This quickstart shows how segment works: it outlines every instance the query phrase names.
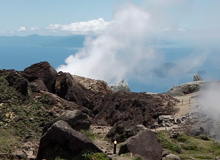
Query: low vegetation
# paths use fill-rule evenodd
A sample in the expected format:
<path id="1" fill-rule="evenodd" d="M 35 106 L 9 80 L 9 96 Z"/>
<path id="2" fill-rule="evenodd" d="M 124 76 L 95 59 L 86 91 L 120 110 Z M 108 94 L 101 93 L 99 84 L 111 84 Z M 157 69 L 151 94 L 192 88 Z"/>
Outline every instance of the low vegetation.
<path id="1" fill-rule="evenodd" d="M 92 132 L 93 131 L 87 130 L 80 130 L 80 132 L 84 134 L 92 140 L 94 140 L 100 137 L 99 136 L 99 135 Z"/>
<path id="2" fill-rule="evenodd" d="M 177 155 L 182 159 L 184 160 L 188 160 L 194 158 L 197 160 L 206 160 L 210 159 L 211 160 L 215 160 L 216 157 L 220 157 L 220 144 L 216 142 L 215 142 L 210 138 L 206 136 L 192 137 L 181 134 L 175 139 L 176 138 L 170 138 L 169 134 L 165 132 L 159 132 L 157 136 L 160 142 L 166 150 Z"/>
<path id="3" fill-rule="evenodd" d="M 73 156 L 73 160 L 110 160 L 110 159 L 109 156 L 108 158 L 106 154 L 102 153 L 97 153 L 89 152 L 85 152 L 87 153 L 82 153 L 74 157 Z M 56 160 L 66 160 L 61 158 L 57 157 L 59 158 L 56 158 Z"/>
<path id="4" fill-rule="evenodd" d="M 17 149 L 22 148 L 22 146 L 25 141 L 38 142 L 42 133 L 42 127 L 53 118 L 53 117 L 47 109 L 52 107 L 46 103 L 42 102 L 42 97 L 35 98 L 34 93 L 33 94 L 30 87 L 29 90 L 30 95 L 23 95 L 19 92 L 12 85 L 11 87 L 6 79 L 7 75 L 8 76 L 6 71 L 5 75 L 0 76 L 0 110 L 1 114 L 0 115 L 0 152 L 5 154 L 11 153 Z"/>

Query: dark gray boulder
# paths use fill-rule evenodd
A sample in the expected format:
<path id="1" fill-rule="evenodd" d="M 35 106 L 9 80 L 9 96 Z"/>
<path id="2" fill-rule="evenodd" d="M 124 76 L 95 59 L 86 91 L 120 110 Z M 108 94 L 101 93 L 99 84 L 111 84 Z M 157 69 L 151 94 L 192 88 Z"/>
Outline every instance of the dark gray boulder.
<path id="1" fill-rule="evenodd" d="M 73 157 L 82 152 L 90 152 L 88 151 L 95 152 L 103 152 L 95 145 L 94 145 L 92 141 L 86 136 L 80 132 L 75 130 L 69 125 L 65 122 L 61 120 L 53 124 L 41 138 L 38 152 L 37 156 L 37 160 L 47 159 L 48 160 L 53 160 L 57 157 L 63 158 L 66 159 L 73 159 Z"/>
<path id="2" fill-rule="evenodd" d="M 155 133 L 151 131 L 146 129 L 138 133 L 137 135 L 130 138 L 124 142 L 121 146 L 119 151 L 119 155 L 122 154 L 124 154 L 130 152 L 134 154 L 136 154 L 142 157 L 146 160 L 161 160 L 162 158 L 162 147 L 160 143 L 159 143 Z"/>
<path id="3" fill-rule="evenodd" d="M 47 62 L 41 62 L 31 65 L 31 66 L 26 68 L 23 72 L 23 76 L 28 79 L 28 80 L 31 84 L 33 82 L 32 86 L 33 85 L 37 87 L 40 86 L 39 90 L 47 90 L 51 92 L 56 78 L 57 74 L 56 70 Z"/>
<path id="4" fill-rule="evenodd" d="M 70 73 L 58 72 L 57 77 L 55 83 L 54 90 L 53 92 L 59 96 L 69 101 L 72 101 L 82 106 L 86 106 L 90 104 L 88 98 L 87 92 L 84 92 L 84 91 L 80 85 L 76 83 L 76 82 L 73 78 L 73 77 Z"/>
<path id="5" fill-rule="evenodd" d="M 80 112 L 82 111 L 76 110 L 72 110 L 74 111 L 67 111 L 62 115 L 61 116 L 56 118 L 50 122 L 46 124 L 43 130 L 43 134 L 55 123 L 60 120 L 64 121 L 74 129 L 77 130 L 86 129 L 84 130 L 89 129 L 90 125 L 91 125 L 91 121 L 90 121 L 88 116 L 84 113 Z"/>

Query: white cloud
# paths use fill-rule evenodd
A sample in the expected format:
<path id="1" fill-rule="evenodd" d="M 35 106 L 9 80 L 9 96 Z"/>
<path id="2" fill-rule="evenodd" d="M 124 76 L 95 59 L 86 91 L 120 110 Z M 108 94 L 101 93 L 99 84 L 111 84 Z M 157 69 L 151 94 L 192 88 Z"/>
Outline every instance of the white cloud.
<path id="1" fill-rule="evenodd" d="M 34 31 L 39 30 L 39 27 L 32 27 L 31 26 L 30 31 Z"/>
<path id="2" fill-rule="evenodd" d="M 96 33 L 101 31 L 105 29 L 111 22 L 107 22 L 102 18 L 98 18 L 100 19 L 93 20 L 82 22 L 77 22 L 65 25 L 57 24 L 50 24 L 47 28 L 47 29 L 58 32 L 59 31 L 75 33 L 85 34 L 88 33 Z"/>
<path id="3" fill-rule="evenodd" d="M 23 32 L 27 30 L 26 27 L 21 27 L 16 30 L 19 32 Z"/>

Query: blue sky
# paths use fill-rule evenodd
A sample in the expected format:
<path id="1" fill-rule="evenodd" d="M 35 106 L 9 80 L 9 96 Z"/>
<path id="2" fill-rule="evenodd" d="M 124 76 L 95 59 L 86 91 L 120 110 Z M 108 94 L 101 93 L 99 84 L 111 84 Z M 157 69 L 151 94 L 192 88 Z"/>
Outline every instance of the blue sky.
<path id="1" fill-rule="evenodd" d="M 107 21 L 111 21 L 113 13 L 112 5 L 112 1 L 94 0 L 64 0 L 66 1 L 58 0 L 0 0 L 0 17 L 1 21 L 0 30 L 3 31 L 16 31 L 18 28 L 23 27 L 29 28 L 34 27 L 38 27 L 41 29 L 43 29 L 51 24 L 68 24 L 73 22 L 86 21 L 97 19 L 101 17 Z"/>
<path id="2" fill-rule="evenodd" d="M 217 19 L 220 14 L 220 0 L 125 0 L 62 0 L 0 0 L 0 18 L 1 22 L 0 27 L 0 35 L 12 35 L 21 34 L 25 35 L 34 33 L 41 34 L 52 34 L 56 32 L 49 32 L 48 26 L 52 24 L 68 25 L 72 23 L 81 22 L 86 22 L 92 20 L 97 20 L 101 17 L 105 22 L 109 22 L 113 20 L 115 11 L 126 3 L 130 2 L 142 7 L 154 15 L 160 13 L 162 14 L 157 16 L 165 15 L 169 23 L 164 29 L 177 25 L 179 28 L 196 29 L 211 29 L 216 30 L 220 28 L 220 21 Z"/>

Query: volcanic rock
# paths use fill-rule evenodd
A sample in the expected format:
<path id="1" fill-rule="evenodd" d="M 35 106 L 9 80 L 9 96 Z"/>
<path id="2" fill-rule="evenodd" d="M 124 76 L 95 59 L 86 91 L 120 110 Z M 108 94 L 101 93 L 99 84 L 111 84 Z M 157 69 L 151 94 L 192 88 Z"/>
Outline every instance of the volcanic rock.
<path id="1" fill-rule="evenodd" d="M 153 95 L 142 93 L 138 93 L 116 92 L 105 96 L 98 106 L 94 109 L 94 114 L 96 114 L 95 118 L 94 119 L 94 123 L 101 125 L 112 125 L 112 126 L 116 123 L 120 121 L 131 121 L 135 124 L 142 124 L 145 126 L 150 127 L 155 121 L 159 116 L 160 115 L 171 114 L 175 111 L 174 110 L 173 106 L 176 102 L 177 101 L 170 96 L 161 94 Z"/>
<path id="2" fill-rule="evenodd" d="M 40 86 L 40 89 L 43 90 L 47 90 L 51 92 L 53 87 L 54 82 L 56 78 L 57 73 L 55 69 L 47 62 L 42 62 L 34 64 L 27 68 L 23 71 L 23 76 L 28 79 L 29 82 L 33 82 L 33 85 L 36 86 Z M 45 85 L 46 87 L 43 86 Z"/>
<path id="3" fill-rule="evenodd" d="M 129 138 L 135 135 L 139 132 L 145 129 L 147 129 L 142 125 L 135 125 L 130 121 L 123 122 L 125 121 L 120 121 L 116 123 L 107 134 L 106 137 L 111 139 L 111 141 L 117 140 L 115 141 L 119 142 L 123 142 Z"/>
<path id="4" fill-rule="evenodd" d="M 107 95 L 107 94 L 111 93 L 111 90 L 109 86 L 108 86 L 106 82 L 100 80 L 96 80 L 92 79 L 79 76 L 73 75 L 73 78 L 77 84 L 81 86 L 85 91 L 91 92 L 90 94 L 94 95 L 97 94 Z"/>
<path id="5" fill-rule="evenodd" d="M 54 158 L 59 157 L 66 159 L 71 159 L 78 154 L 82 152 L 88 152 L 86 151 L 97 152 L 102 152 L 98 147 L 94 145 L 92 141 L 86 136 L 80 132 L 76 131 L 69 126 L 66 122 L 65 122 L 61 120 L 53 124 L 41 138 L 37 158 L 37 160 L 47 159 L 50 160 L 56 159 Z"/>
<path id="6" fill-rule="evenodd" d="M 110 85 L 111 90 L 114 92 L 122 91 L 126 92 L 130 92 L 130 89 L 127 83 L 127 81 L 126 83 L 124 79 L 120 82 L 118 83 L 120 84 Z"/>
<path id="7" fill-rule="evenodd" d="M 71 75 L 72 74 L 60 72 L 58 74 L 55 82 L 54 93 L 63 98 L 69 101 L 72 101 L 80 105 L 82 105 L 82 104 L 85 99 L 85 97 L 84 99 L 86 93 L 83 91 L 81 87 L 77 85 L 75 81 Z"/>
<path id="8" fill-rule="evenodd" d="M 105 96 L 113 92 L 111 90 L 108 86 L 106 82 L 100 80 L 96 80 L 79 76 L 73 75 L 73 78 L 76 84 L 81 87 L 85 94 L 85 96 L 87 99 L 88 100 L 81 104 L 92 111 L 96 105 L 97 107 L 99 104 Z"/>
<path id="9" fill-rule="evenodd" d="M 193 76 L 193 81 L 203 81 L 203 80 L 199 74 L 198 73 Z"/>
<path id="10" fill-rule="evenodd" d="M 123 143 L 122 144 L 119 151 L 119 155 L 122 154 L 124 154 L 130 152 L 134 154 L 136 154 L 142 157 L 146 160 L 161 160 L 162 158 L 162 147 L 160 143 L 159 143 L 155 133 L 149 130 L 144 130 L 140 132 L 137 135 L 130 138 Z"/>
<path id="11" fill-rule="evenodd" d="M 62 115 L 61 116 L 56 118 L 47 124 L 46 125 L 43 130 L 43 134 L 55 123 L 60 120 L 64 121 L 74 129 L 77 130 L 85 129 L 89 129 L 91 122 L 89 119 L 89 117 L 85 114 L 78 110 L 74 110 L 72 111 L 67 111 Z"/>
<path id="12" fill-rule="evenodd" d="M 187 94 L 193 93 L 199 91 L 199 89 L 203 86 L 205 82 L 201 81 L 194 81 L 196 82 L 191 82 L 187 83 L 177 86 L 172 87 L 167 93 L 170 95 L 175 96 L 181 96 Z"/>
<path id="13" fill-rule="evenodd" d="M 28 95 L 29 94 L 28 92 L 28 88 L 29 84 L 27 80 L 23 77 L 22 77 L 21 73 L 17 71 L 11 70 L 7 77 L 6 78 L 7 82 L 8 80 L 9 86 L 10 86 L 14 87 L 17 91 L 24 95 Z"/>

